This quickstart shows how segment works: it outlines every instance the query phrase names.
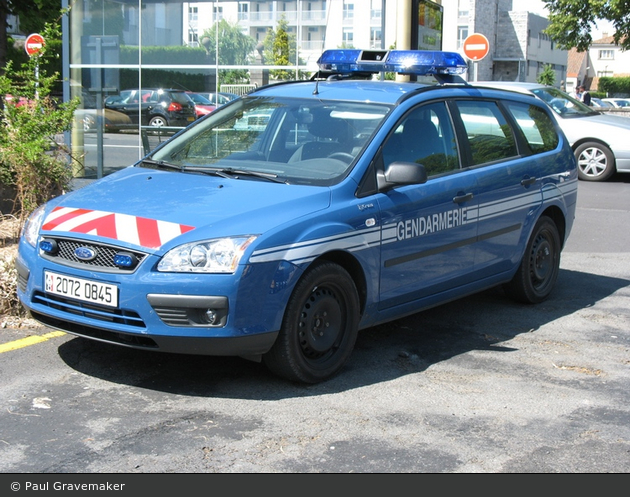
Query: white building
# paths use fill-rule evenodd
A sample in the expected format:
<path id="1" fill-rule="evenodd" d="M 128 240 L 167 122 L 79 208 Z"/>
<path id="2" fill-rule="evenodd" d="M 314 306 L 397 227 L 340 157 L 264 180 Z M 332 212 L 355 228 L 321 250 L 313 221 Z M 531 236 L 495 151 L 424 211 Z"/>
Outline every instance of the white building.
<path id="1" fill-rule="evenodd" d="M 385 3 L 386 32 L 390 33 L 389 44 L 395 43 L 396 19 L 398 2 L 378 0 L 337 0 L 291 1 L 263 0 L 261 1 L 237 1 L 193 2 L 183 3 L 185 38 L 182 43 L 192 46 L 197 46 L 204 31 L 211 28 L 213 23 L 223 19 L 234 25 L 238 25 L 244 33 L 255 39 L 258 43 L 262 43 L 269 29 L 275 29 L 282 18 L 287 21 L 289 33 L 295 37 L 300 58 L 308 69 L 315 71 L 317 59 L 325 49 L 344 47 L 379 48 L 384 47 L 382 35 L 384 20 L 382 7 Z"/>
<path id="2" fill-rule="evenodd" d="M 331 0 L 297 1 L 260 0 L 252 1 L 191 2 L 183 4 L 184 34 L 183 44 L 195 46 L 203 32 L 220 18 L 239 25 L 243 31 L 261 43 L 269 29 L 275 29 L 281 17 L 287 21 L 290 33 L 296 37 L 300 58 L 309 70 L 316 70 L 315 62 L 324 49 L 350 47 L 367 49 L 396 47 L 408 48 L 415 27 L 418 48 L 462 51 L 462 43 L 470 33 L 482 33 L 489 39 L 490 53 L 478 63 L 478 80 L 536 81 L 537 77 L 548 63 L 554 68 L 558 83 L 566 79 L 567 67 L 567 52 L 556 48 L 548 36 L 542 32 L 548 26 L 543 2 L 538 0 L 473 0 L 419 1 L 418 26 L 413 26 L 411 12 L 412 0 Z M 435 9 L 441 4 L 443 11 L 443 22 L 441 26 L 430 26 L 435 17 Z"/>

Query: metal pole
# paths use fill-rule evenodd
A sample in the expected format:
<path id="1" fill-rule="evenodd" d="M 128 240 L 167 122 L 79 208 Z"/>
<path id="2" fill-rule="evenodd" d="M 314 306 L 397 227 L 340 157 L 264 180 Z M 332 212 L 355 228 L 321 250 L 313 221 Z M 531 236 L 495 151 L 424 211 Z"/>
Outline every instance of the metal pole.
<path id="1" fill-rule="evenodd" d="M 95 72 L 96 80 L 93 84 L 93 88 L 96 88 L 96 106 L 97 142 L 97 179 L 103 178 L 103 129 L 104 125 L 103 114 L 103 105 L 102 74 L 103 70 L 101 67 L 103 56 L 102 37 L 95 37 L 95 53 L 97 70 Z"/>

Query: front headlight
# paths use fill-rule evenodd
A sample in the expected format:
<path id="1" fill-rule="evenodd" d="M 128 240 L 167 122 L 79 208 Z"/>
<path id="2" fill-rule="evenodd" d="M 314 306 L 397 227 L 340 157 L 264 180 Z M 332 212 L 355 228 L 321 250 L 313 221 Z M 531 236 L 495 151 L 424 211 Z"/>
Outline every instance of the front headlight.
<path id="1" fill-rule="evenodd" d="M 22 236 L 28 243 L 34 247 L 37 247 L 37 243 L 38 239 L 39 231 L 43 221 L 44 211 L 45 206 L 43 204 L 33 211 L 25 223 L 22 232 Z"/>
<path id="2" fill-rule="evenodd" d="M 179 246 L 169 251 L 159 263 L 157 269 L 162 272 L 188 272 L 211 273 L 233 273 L 237 266 L 246 248 L 255 240 L 257 236 L 242 236 L 225 238 L 194 242 Z"/>

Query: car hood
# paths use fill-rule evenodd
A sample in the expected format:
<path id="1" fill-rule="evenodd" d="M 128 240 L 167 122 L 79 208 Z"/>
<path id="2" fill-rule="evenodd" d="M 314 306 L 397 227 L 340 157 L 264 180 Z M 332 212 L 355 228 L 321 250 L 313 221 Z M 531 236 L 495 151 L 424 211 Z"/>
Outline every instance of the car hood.
<path id="1" fill-rule="evenodd" d="M 212 176 L 130 167 L 50 201 L 42 227 L 42 232 L 99 239 L 104 237 L 128 245 L 151 249 L 167 249 L 179 243 L 198 239 L 247 234 L 261 234 L 290 220 L 327 208 L 330 204 L 330 189 L 325 187 L 291 185 L 246 179 L 228 179 Z"/>
<path id="2" fill-rule="evenodd" d="M 630 118 L 621 116 L 602 114 L 589 116 L 558 119 L 560 125 L 570 142 L 573 143 L 581 139 L 588 137 L 598 138 L 607 143 L 614 142 L 618 140 L 628 141 L 628 131 L 630 131 Z"/>

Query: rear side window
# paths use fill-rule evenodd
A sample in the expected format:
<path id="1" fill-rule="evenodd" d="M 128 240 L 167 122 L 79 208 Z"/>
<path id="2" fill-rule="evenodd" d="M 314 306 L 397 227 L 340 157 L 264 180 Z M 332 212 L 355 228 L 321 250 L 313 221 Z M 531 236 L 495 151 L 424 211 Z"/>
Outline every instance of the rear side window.
<path id="1" fill-rule="evenodd" d="M 185 92 L 170 92 L 170 95 L 173 101 L 178 103 L 185 104 L 189 103 L 191 99 L 190 98 Z"/>
<path id="2" fill-rule="evenodd" d="M 517 156 L 517 148 L 512 130 L 499 108 L 496 102 L 488 101 L 456 101 L 469 143 L 472 159 L 472 166 L 506 159 Z"/>
<path id="3" fill-rule="evenodd" d="M 536 154 L 553 150 L 558 146 L 559 140 L 554 124 L 548 114 L 536 106 L 513 102 L 506 102 L 506 106 L 514 117 L 529 146 L 532 153 Z"/>

